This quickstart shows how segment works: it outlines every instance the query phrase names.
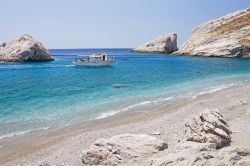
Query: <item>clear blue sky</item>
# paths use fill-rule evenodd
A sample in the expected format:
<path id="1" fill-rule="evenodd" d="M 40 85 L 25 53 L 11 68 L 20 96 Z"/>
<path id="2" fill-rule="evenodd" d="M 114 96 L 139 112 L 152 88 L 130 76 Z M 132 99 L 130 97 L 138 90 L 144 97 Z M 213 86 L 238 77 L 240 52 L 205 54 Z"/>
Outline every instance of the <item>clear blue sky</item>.
<path id="1" fill-rule="evenodd" d="M 24 33 L 30 34 L 39 40 L 49 48 L 130 48 L 135 47 L 159 35 L 169 32 L 177 32 L 178 36 L 178 45 L 181 45 L 191 34 L 193 28 L 201 23 L 240 9 L 250 7 L 250 0 L 3 0 L 0 4 L 0 13 L 1 17 L 0 32 L 0 42 L 9 41 Z"/>

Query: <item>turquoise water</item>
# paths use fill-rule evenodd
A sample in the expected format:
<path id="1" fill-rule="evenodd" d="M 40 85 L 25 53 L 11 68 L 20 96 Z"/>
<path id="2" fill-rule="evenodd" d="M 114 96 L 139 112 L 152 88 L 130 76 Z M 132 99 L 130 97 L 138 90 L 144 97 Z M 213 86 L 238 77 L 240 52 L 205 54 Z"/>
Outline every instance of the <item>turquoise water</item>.
<path id="1" fill-rule="evenodd" d="M 159 55 L 150 55 L 129 53 L 130 49 L 69 49 L 67 50 L 50 50 L 56 60 L 51 62 L 37 63 L 0 63 L 0 138 L 30 131 L 69 124 L 77 121 L 98 118 L 102 118 L 120 111 L 125 111 L 135 107 L 152 103 L 163 102 L 167 102 L 176 98 L 188 96 L 195 97 L 200 94 L 209 93 L 226 88 L 238 83 L 250 80 L 250 59 L 229 59 L 211 58 Z M 116 61 L 112 67 L 98 68 L 84 68 L 72 66 L 72 62 L 76 55 L 81 54 L 88 54 L 98 52 L 105 52 L 110 55 L 116 57 Z M 112 84 L 125 84 L 129 87 L 119 88 L 114 88 Z"/>

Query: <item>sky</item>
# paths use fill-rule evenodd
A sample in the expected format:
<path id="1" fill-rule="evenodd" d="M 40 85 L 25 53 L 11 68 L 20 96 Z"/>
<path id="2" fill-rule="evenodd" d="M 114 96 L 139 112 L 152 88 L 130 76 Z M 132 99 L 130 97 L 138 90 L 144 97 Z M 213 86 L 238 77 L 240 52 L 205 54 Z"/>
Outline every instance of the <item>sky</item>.
<path id="1" fill-rule="evenodd" d="M 245 8 L 250 7 L 250 0 L 1 0 L 0 7 L 1 22 L 0 25 L 0 43 L 12 40 L 23 34 L 30 34 L 45 45 L 48 49 L 64 48 L 134 48 L 160 35 L 170 32 L 176 32 L 178 36 L 178 47 L 192 34 L 192 29 L 200 24 L 238 10 Z"/>

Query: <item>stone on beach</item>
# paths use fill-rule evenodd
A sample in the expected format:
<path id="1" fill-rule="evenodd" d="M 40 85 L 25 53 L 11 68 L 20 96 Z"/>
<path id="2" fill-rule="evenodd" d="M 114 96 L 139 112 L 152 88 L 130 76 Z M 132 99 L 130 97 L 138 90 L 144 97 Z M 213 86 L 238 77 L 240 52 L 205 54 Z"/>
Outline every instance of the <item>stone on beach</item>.
<path id="1" fill-rule="evenodd" d="M 44 162 L 43 163 L 38 166 L 50 166 L 48 163 Z"/>
<path id="2" fill-rule="evenodd" d="M 216 147 L 220 147 L 231 142 L 231 138 L 230 136 L 231 132 L 229 128 L 222 115 L 216 110 L 207 110 L 203 112 L 202 112 L 198 115 L 193 116 L 186 121 L 185 126 L 185 136 L 187 141 L 191 141 L 203 143 L 214 143 Z"/>
<path id="3" fill-rule="evenodd" d="M 35 40 L 32 36 L 25 34 L 23 35 L 17 39 L 7 43 L 2 43 L 4 44 L 0 45 L 0 61 L 13 62 L 36 61 L 49 61 L 53 60 L 53 58 L 50 54 L 48 50 L 39 42 Z"/>
<path id="4" fill-rule="evenodd" d="M 210 143 L 199 143 L 188 141 L 177 145 L 177 146 L 170 149 L 167 149 L 161 153 L 157 154 L 156 156 L 152 157 L 152 163 L 149 165 L 156 166 L 220 166 L 224 165 L 229 166 L 238 165 L 236 166 L 250 165 L 250 150 L 248 149 L 241 149 L 230 147 L 225 147 L 221 149 L 217 149 L 213 147 Z"/>
<path id="5" fill-rule="evenodd" d="M 150 53 L 165 54 L 169 54 L 173 52 L 178 50 L 177 45 L 177 34 L 175 33 L 167 33 L 169 34 L 162 35 L 157 37 L 151 41 L 136 48 L 132 50 L 132 52 L 143 53 Z"/>
<path id="6" fill-rule="evenodd" d="M 219 165 L 227 165 L 231 166 L 235 165 L 239 166 L 250 165 L 250 149 L 242 149 L 229 146 L 225 147 L 221 146 L 230 141 L 230 131 L 222 115 L 217 110 L 207 110 L 191 118 L 186 124 L 186 132 L 185 132 L 187 139 L 176 145 L 168 148 L 166 142 L 155 137 L 141 134 L 129 134 L 119 135 L 106 139 L 99 139 L 88 149 L 82 152 L 81 160 L 83 165 L 119 165 L 128 166 L 132 165 L 143 166 L 184 166 Z"/>
<path id="7" fill-rule="evenodd" d="M 82 157 L 81 157 L 83 165 L 112 165 L 127 164 L 127 165 L 139 163 L 142 161 L 158 152 L 163 150 L 167 148 L 167 144 L 163 141 L 155 137 L 142 134 L 126 134 L 122 135 L 118 135 L 107 139 L 98 139 L 91 147 L 86 150 L 82 152 Z"/>
<path id="8" fill-rule="evenodd" d="M 172 54 L 179 55 L 204 56 L 207 57 L 250 57 L 250 8 L 238 11 L 208 22 L 201 25 L 194 29 L 191 37 L 183 44 L 179 50 Z"/>

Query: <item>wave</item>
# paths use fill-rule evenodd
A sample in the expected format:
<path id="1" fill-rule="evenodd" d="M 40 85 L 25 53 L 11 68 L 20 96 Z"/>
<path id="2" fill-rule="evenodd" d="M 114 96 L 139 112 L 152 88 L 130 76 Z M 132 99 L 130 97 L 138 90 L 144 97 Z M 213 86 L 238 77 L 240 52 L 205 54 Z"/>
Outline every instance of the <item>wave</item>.
<path id="1" fill-rule="evenodd" d="M 8 138 L 21 135 L 36 131 L 46 130 L 50 128 L 48 127 L 44 127 L 44 128 L 32 130 L 29 130 L 17 132 L 12 132 L 14 133 L 7 134 L 0 136 L 0 140 L 6 138 Z"/>
<path id="2" fill-rule="evenodd" d="M 173 97 L 169 97 L 165 98 L 160 98 L 155 100 L 149 101 L 145 101 L 131 105 L 127 107 L 118 110 L 114 110 L 107 112 L 102 113 L 95 118 L 96 119 L 101 119 L 109 117 L 122 112 L 130 110 L 136 107 L 138 107 L 144 105 L 158 103 L 166 101 L 173 99 Z M 232 84 L 225 85 L 225 84 L 218 86 L 207 88 L 204 90 L 199 92 L 194 95 L 195 94 L 189 94 L 182 96 L 184 95 L 175 96 L 177 97 L 175 98 L 192 97 L 192 99 L 196 99 L 198 97 L 206 94 L 210 94 L 226 89 L 231 87 L 235 85 L 234 83 L 230 83 Z"/>
<path id="3" fill-rule="evenodd" d="M 149 104 L 157 103 L 167 101 L 173 99 L 173 97 L 168 97 L 166 98 L 160 98 L 156 100 L 149 101 L 145 101 L 131 105 L 127 107 L 117 110 L 113 110 L 108 112 L 102 113 L 95 118 L 96 119 L 101 119 L 109 117 L 119 113 L 133 109 L 133 108 Z"/>
<path id="4" fill-rule="evenodd" d="M 196 99 L 198 96 L 202 96 L 202 95 L 215 93 L 215 92 L 223 90 L 231 87 L 235 85 L 233 82 L 232 84 L 226 85 L 222 85 L 211 88 L 205 89 L 207 90 L 202 91 L 197 94 L 193 96 L 192 95 L 192 99 Z"/>

